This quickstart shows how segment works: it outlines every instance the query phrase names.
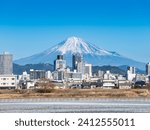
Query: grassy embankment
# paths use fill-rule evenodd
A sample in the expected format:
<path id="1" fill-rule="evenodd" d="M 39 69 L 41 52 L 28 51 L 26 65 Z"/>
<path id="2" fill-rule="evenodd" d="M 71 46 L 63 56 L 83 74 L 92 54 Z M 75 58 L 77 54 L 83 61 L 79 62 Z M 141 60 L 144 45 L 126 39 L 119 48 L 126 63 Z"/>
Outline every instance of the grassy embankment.
<path id="1" fill-rule="evenodd" d="M 126 90 L 112 89 L 48 89 L 46 90 L 42 89 L 38 89 L 36 90 L 0 90 L 0 99 L 5 99 L 22 98 L 138 98 L 142 97 L 145 98 L 150 98 L 150 90 L 146 89 L 130 89 Z"/>

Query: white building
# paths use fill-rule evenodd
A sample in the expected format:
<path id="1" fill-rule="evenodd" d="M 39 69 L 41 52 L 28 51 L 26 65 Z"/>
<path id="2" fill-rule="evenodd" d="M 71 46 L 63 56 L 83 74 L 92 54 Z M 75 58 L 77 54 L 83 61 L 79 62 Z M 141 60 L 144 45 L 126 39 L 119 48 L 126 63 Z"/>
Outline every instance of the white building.
<path id="1" fill-rule="evenodd" d="M 147 76 L 146 78 L 146 82 L 150 82 L 150 76 Z"/>
<path id="2" fill-rule="evenodd" d="M 64 81 L 64 74 L 65 72 L 61 70 L 56 70 L 58 71 L 54 71 L 52 74 L 54 82 L 55 81 L 60 82 L 60 81 Z"/>
<path id="3" fill-rule="evenodd" d="M 127 80 L 132 81 L 134 80 L 136 76 L 135 67 L 128 67 L 127 74 Z"/>
<path id="4" fill-rule="evenodd" d="M 34 89 L 35 87 L 35 82 L 33 81 L 26 81 L 26 88 L 29 89 Z"/>
<path id="5" fill-rule="evenodd" d="M 135 81 L 146 81 L 146 76 L 143 74 L 136 74 Z"/>
<path id="6" fill-rule="evenodd" d="M 23 75 L 19 75 L 18 80 L 30 80 L 30 74 L 29 74 L 25 71 L 21 74 Z"/>
<path id="7" fill-rule="evenodd" d="M 92 77 L 92 64 L 87 64 L 86 62 L 84 69 L 84 75 L 89 75 L 87 76 Z"/>
<path id="8" fill-rule="evenodd" d="M 127 78 L 122 75 L 118 75 L 117 78 L 119 80 L 127 80 L 125 79 Z"/>
<path id="9" fill-rule="evenodd" d="M 17 88 L 17 76 L 15 75 L 0 75 L 0 89 L 13 89 Z"/>
<path id="10" fill-rule="evenodd" d="M 102 79 L 104 74 L 104 71 L 98 70 L 97 75 L 98 77 Z"/>
<path id="11" fill-rule="evenodd" d="M 69 72 L 65 72 L 64 77 L 65 77 L 65 81 L 69 82 L 68 81 L 70 82 L 75 81 L 80 81 L 81 83 L 82 77 L 82 73 L 78 72 L 74 72 L 76 71 L 72 72 L 71 71 Z"/>
<path id="12" fill-rule="evenodd" d="M 150 75 L 150 62 L 146 64 L 146 75 Z"/>
<path id="13" fill-rule="evenodd" d="M 77 66 L 77 72 L 79 72 L 83 74 L 84 74 L 84 69 L 85 71 L 84 66 L 85 68 L 85 63 L 86 62 L 82 61 L 78 63 Z"/>
<path id="14" fill-rule="evenodd" d="M 132 87 L 132 83 L 131 85 L 130 81 L 124 80 L 118 80 L 118 88 L 121 89 L 131 89 Z"/>
<path id="15" fill-rule="evenodd" d="M 54 66 L 55 68 L 53 69 L 58 70 L 59 69 L 64 70 L 66 67 L 66 60 L 63 59 L 63 55 L 58 55 L 56 60 L 54 62 Z"/>
<path id="16" fill-rule="evenodd" d="M 103 80 L 102 84 L 102 88 L 107 89 L 111 89 L 115 87 L 115 85 L 116 81 L 114 80 L 112 80 L 108 79 L 110 80 L 104 79 L 106 80 Z"/>
<path id="17" fill-rule="evenodd" d="M 82 75 L 82 79 L 90 79 L 92 76 L 92 64 L 88 64 L 83 61 L 82 61 L 78 63 L 77 66 L 77 72 L 81 73 Z"/>
<path id="18" fill-rule="evenodd" d="M 46 74 L 46 79 L 51 79 L 49 80 L 53 79 L 51 71 L 47 71 Z"/>
<path id="19" fill-rule="evenodd" d="M 106 71 L 106 73 L 104 75 L 102 83 L 103 83 L 102 86 L 102 88 L 109 89 L 111 89 L 115 87 L 116 85 L 116 79 L 115 75 L 113 75 L 110 71 Z"/>
<path id="20" fill-rule="evenodd" d="M 134 67 L 129 66 L 128 69 L 128 70 L 131 74 L 135 74 L 136 72 L 136 68 Z"/>
<path id="21" fill-rule="evenodd" d="M 115 74 L 114 76 L 111 72 L 110 74 L 110 71 L 106 71 L 106 73 L 104 75 L 104 80 L 115 80 L 116 79 Z"/>

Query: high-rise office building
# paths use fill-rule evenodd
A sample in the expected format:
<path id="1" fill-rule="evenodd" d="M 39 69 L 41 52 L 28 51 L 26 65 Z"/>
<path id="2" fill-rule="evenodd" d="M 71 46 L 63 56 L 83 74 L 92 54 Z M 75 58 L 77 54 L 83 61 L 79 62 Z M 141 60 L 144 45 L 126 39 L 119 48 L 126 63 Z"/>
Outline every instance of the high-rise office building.
<path id="1" fill-rule="evenodd" d="M 150 62 L 146 64 L 146 75 L 150 75 Z"/>
<path id="2" fill-rule="evenodd" d="M 78 63 L 82 61 L 82 58 L 80 53 L 75 53 L 74 55 L 73 53 L 72 62 L 72 68 L 73 70 L 77 70 L 77 67 Z"/>
<path id="3" fill-rule="evenodd" d="M 62 70 L 66 68 L 66 60 L 63 59 L 63 55 L 58 55 L 56 60 L 54 62 L 54 70 L 62 69 Z"/>
<path id="4" fill-rule="evenodd" d="M 13 71 L 13 65 L 12 61 L 13 57 L 12 54 L 10 54 L 5 52 L 2 54 L 0 54 L 0 75 L 12 75 Z"/>

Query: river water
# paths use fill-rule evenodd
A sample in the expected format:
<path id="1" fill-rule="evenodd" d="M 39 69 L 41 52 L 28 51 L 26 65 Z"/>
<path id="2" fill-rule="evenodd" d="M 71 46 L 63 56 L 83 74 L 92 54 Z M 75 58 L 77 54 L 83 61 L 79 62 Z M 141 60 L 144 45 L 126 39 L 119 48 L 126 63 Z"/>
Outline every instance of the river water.
<path id="1" fill-rule="evenodd" d="M 58 98 L 50 99 L 46 98 L 40 99 L 41 98 L 37 99 L 0 99 L 0 113 L 150 113 L 150 99 L 146 98 L 128 99 L 70 99 L 72 98 L 66 99 L 62 99 Z"/>

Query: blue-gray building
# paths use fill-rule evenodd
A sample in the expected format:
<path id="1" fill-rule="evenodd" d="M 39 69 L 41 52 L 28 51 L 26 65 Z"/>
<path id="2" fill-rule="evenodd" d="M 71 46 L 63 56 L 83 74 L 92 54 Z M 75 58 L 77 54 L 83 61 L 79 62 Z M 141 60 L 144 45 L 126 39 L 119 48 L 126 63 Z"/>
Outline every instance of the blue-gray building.
<path id="1" fill-rule="evenodd" d="M 5 52 L 2 54 L 0 54 L 0 75 L 12 75 L 13 71 L 13 64 L 12 59 L 13 61 L 13 55 Z"/>

